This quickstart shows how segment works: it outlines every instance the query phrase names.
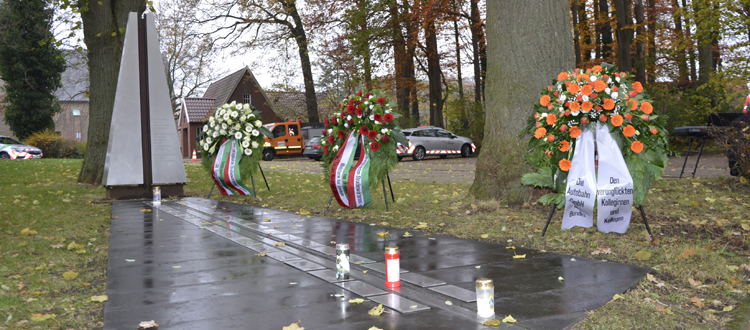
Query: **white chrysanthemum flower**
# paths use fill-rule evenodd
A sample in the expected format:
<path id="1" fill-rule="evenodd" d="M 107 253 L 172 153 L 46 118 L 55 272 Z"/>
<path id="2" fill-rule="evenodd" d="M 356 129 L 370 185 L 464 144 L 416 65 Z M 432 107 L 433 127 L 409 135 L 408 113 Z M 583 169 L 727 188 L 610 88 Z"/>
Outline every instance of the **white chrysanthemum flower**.
<path id="1" fill-rule="evenodd" d="M 563 107 L 560 107 L 559 110 L 560 113 L 564 113 L 565 111 Z"/>
<path id="2" fill-rule="evenodd" d="M 380 125 L 381 123 L 378 121 L 374 121 L 375 126 L 376 125 Z"/>
<path id="3" fill-rule="evenodd" d="M 211 139 L 213 138 L 209 137 L 207 139 L 206 137 L 205 143 L 210 144 L 214 141 Z"/>
<path id="4" fill-rule="evenodd" d="M 369 118 L 370 120 L 374 120 L 374 114 L 372 115 L 370 115 Z"/>
<path id="5" fill-rule="evenodd" d="M 242 139 L 245 141 L 248 141 L 248 143 L 251 139 L 250 135 L 244 135 L 246 136 Z"/>
<path id="6" fill-rule="evenodd" d="M 332 134 L 333 130 L 332 129 L 328 129 L 328 134 Z"/>
<path id="7" fill-rule="evenodd" d="M 326 145 L 327 143 L 328 142 L 324 139 L 321 139 L 320 142 L 321 145 Z"/>
<path id="8" fill-rule="evenodd" d="M 333 147 L 333 150 L 336 151 L 339 149 L 339 146 L 337 145 Z"/>
<path id="9" fill-rule="evenodd" d="M 615 81 L 619 83 L 621 79 L 619 78 L 621 77 L 617 77 L 616 76 Z"/>
<path id="10" fill-rule="evenodd" d="M 256 118 L 255 117 L 255 115 L 251 113 L 249 113 L 248 115 L 247 113 L 247 118 L 250 119 Z"/>
<path id="11" fill-rule="evenodd" d="M 234 125 L 234 130 L 238 130 L 237 131 L 241 130 L 241 125 L 238 123 Z"/>
<path id="12" fill-rule="evenodd" d="M 226 130 L 223 129 L 219 131 L 219 134 L 222 135 L 226 135 Z"/>
<path id="13" fill-rule="evenodd" d="M 347 120 L 352 120 L 352 116 L 351 115 L 347 115 L 346 119 L 347 117 Z"/>
<path id="14" fill-rule="evenodd" d="M 227 113 L 225 113 L 222 117 L 225 121 L 230 120 L 230 115 Z"/>
<path id="15" fill-rule="evenodd" d="M 242 137 L 242 133 L 240 132 L 236 132 L 234 135 L 235 139 L 241 139 Z"/>
<path id="16" fill-rule="evenodd" d="M 262 122 L 260 120 L 256 120 L 254 123 L 254 126 L 259 127 L 263 126 L 262 125 Z"/>
<path id="17" fill-rule="evenodd" d="M 560 97 L 559 97 L 562 102 L 564 102 L 567 98 L 567 96 L 563 94 L 564 95 L 560 95 Z"/>
<path id="18" fill-rule="evenodd" d="M 224 131 L 225 130 L 228 128 L 228 125 L 225 123 L 222 123 L 221 127 Z"/>
<path id="19" fill-rule="evenodd" d="M 372 99 L 376 97 L 374 95 L 370 95 L 368 99 Z"/>
<path id="20" fill-rule="evenodd" d="M 252 155 L 252 149 L 244 149 L 244 154 L 248 156 Z"/>
<path id="21" fill-rule="evenodd" d="M 207 126 L 209 125 L 204 125 L 203 130 L 203 132 L 207 132 L 209 127 Z"/>
<path id="22" fill-rule="evenodd" d="M 344 126 L 346 128 L 348 128 L 349 127 L 348 123 L 345 123 Z"/>
<path id="23" fill-rule="evenodd" d="M 591 75 L 590 77 L 590 81 L 593 82 L 594 82 L 598 79 L 597 78 L 595 75 Z"/>
<path id="24" fill-rule="evenodd" d="M 246 125 L 244 130 L 247 132 L 251 132 L 252 130 L 252 126 L 248 125 Z"/>
<path id="25" fill-rule="evenodd" d="M 249 141 L 243 141 L 242 143 L 242 147 L 244 148 L 248 148 L 250 145 Z"/>
<path id="26" fill-rule="evenodd" d="M 212 137 L 216 138 L 217 136 L 218 138 L 219 132 L 215 131 L 214 131 L 212 135 Z"/>
<path id="27" fill-rule="evenodd" d="M 250 104 L 248 103 L 244 104 L 243 105 L 243 109 L 248 110 L 250 109 Z"/>
<path id="28" fill-rule="evenodd" d="M 240 115 L 239 121 L 242 121 L 243 122 L 247 119 L 246 116 L 242 115 L 241 117 Z"/>
<path id="29" fill-rule="evenodd" d="M 231 117 L 236 118 L 238 117 L 239 113 L 237 111 L 233 111 L 231 114 Z"/>
<path id="30" fill-rule="evenodd" d="M 619 93 L 617 92 L 613 92 L 610 94 L 613 99 L 617 99 L 619 95 Z"/>
<path id="31" fill-rule="evenodd" d="M 260 132 L 258 130 L 254 129 L 253 129 L 251 133 L 253 137 L 254 136 L 259 136 Z"/>
<path id="32" fill-rule="evenodd" d="M 610 94 L 611 93 L 611 89 L 608 87 L 606 88 L 604 89 L 606 90 L 604 90 L 606 94 Z"/>
<path id="33" fill-rule="evenodd" d="M 229 119 L 228 121 L 227 119 L 227 124 L 230 125 L 231 125 L 235 122 L 231 119 Z"/>
<path id="34" fill-rule="evenodd" d="M 542 118 L 546 118 L 548 114 L 546 113 L 542 113 Z"/>
<path id="35" fill-rule="evenodd" d="M 610 77 L 606 82 L 606 83 L 611 84 L 612 83 L 612 79 Z"/>
<path id="36" fill-rule="evenodd" d="M 222 105 L 222 109 L 223 107 L 225 109 L 230 107 L 230 105 L 226 103 Z"/>
<path id="37" fill-rule="evenodd" d="M 383 128 L 382 130 L 381 128 L 381 134 L 385 135 L 386 134 L 388 133 L 388 129 L 387 128 Z"/>
<path id="38" fill-rule="evenodd" d="M 582 101 L 586 102 L 589 101 L 589 97 L 585 95 L 582 95 Z"/>
<path id="39" fill-rule="evenodd" d="M 208 144 L 204 144 L 203 147 L 203 148 L 206 152 L 207 150 L 208 152 L 209 146 Z"/>
<path id="40" fill-rule="evenodd" d="M 259 147 L 259 146 L 258 142 L 254 141 L 253 140 L 251 144 L 253 149 L 255 149 Z"/>
<path id="41" fill-rule="evenodd" d="M 376 107 L 374 105 L 370 105 L 369 108 L 371 110 L 372 110 Z"/>
<path id="42" fill-rule="evenodd" d="M 235 106 L 236 102 L 237 101 L 232 101 L 230 104 L 230 106 Z"/>

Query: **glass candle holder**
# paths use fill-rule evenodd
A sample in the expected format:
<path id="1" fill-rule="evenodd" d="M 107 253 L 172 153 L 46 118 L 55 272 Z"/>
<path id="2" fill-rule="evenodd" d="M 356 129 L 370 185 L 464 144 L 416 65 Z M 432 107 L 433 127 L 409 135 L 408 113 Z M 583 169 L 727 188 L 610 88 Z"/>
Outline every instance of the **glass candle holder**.
<path id="1" fill-rule="evenodd" d="M 491 318 L 495 316 L 494 309 L 494 283 L 492 279 L 484 278 L 476 279 L 477 310 L 478 316 L 482 318 Z"/>
<path id="2" fill-rule="evenodd" d="M 157 187 L 153 187 L 153 205 L 156 206 L 160 206 L 161 204 L 161 191 L 160 187 L 156 186 Z"/>
<path id="3" fill-rule="evenodd" d="M 398 246 L 390 246 L 385 248 L 386 266 L 386 279 L 385 286 L 389 288 L 396 288 L 401 286 L 399 274 L 400 274 L 400 254 Z"/>

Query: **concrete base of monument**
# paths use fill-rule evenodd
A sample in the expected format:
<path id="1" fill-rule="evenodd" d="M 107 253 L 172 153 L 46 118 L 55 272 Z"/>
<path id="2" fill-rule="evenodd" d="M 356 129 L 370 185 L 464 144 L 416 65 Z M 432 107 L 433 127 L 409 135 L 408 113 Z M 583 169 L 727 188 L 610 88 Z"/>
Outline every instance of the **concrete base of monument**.
<path id="1" fill-rule="evenodd" d="M 153 195 L 153 187 L 157 186 L 161 188 L 161 192 L 162 198 L 175 197 L 184 196 L 183 184 L 170 184 L 168 185 L 155 185 L 148 187 L 144 185 L 122 186 L 106 186 L 106 198 L 114 200 L 143 199 L 151 199 Z"/>

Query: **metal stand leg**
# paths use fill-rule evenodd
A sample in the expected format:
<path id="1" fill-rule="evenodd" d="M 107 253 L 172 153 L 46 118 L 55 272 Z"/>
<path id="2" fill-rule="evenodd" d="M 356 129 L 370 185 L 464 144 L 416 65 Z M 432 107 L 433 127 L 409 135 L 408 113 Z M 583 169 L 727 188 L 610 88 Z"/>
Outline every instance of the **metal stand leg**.
<path id="1" fill-rule="evenodd" d="M 647 218 L 642 205 L 638 207 L 641 214 L 648 232 L 651 237 L 652 242 L 654 240 L 654 236 L 652 234 L 650 227 L 648 223 Z"/>
<path id="2" fill-rule="evenodd" d="M 270 188 L 267 182 L 266 178 L 262 169 L 259 163 L 259 168 L 263 178 L 268 190 L 269 190 L 270 193 Z"/>
<path id="3" fill-rule="evenodd" d="M 701 157 L 703 148 L 705 143 L 705 138 L 702 138 L 701 140 L 701 144 L 698 153 L 698 157 L 696 161 L 694 169 L 692 173 L 692 178 L 694 178 L 697 170 L 697 167 Z"/>
<path id="4" fill-rule="evenodd" d="M 215 186 L 215 182 L 213 185 L 212 183 L 211 189 L 207 198 L 208 199 L 210 199 L 211 196 Z"/>
<path id="5" fill-rule="evenodd" d="M 332 200 L 334 196 L 333 193 L 332 194 L 326 207 L 324 211 L 324 213 L 327 212 L 328 209 L 331 204 Z"/>
<path id="6" fill-rule="evenodd" d="M 541 235 L 541 237 L 544 237 L 549 224 L 550 224 L 551 219 L 557 207 L 556 205 L 553 205 L 552 209 L 549 214 L 547 221 Z"/>
<path id="7" fill-rule="evenodd" d="M 395 204 L 395 198 L 393 192 L 392 185 L 391 187 L 391 183 L 388 172 L 387 174 L 387 179 L 389 184 L 389 188 L 392 198 L 392 200 Z"/>
<path id="8" fill-rule="evenodd" d="M 257 193 L 254 183 L 254 178 L 251 172 L 251 180 L 253 192 L 253 195 L 257 197 Z"/>
<path id="9" fill-rule="evenodd" d="M 689 143 L 687 152 L 685 154 L 685 158 L 683 163 L 683 167 L 680 174 L 679 178 L 681 179 L 683 175 L 684 171 L 689 155 L 691 151 L 692 147 L 693 137 L 689 138 Z"/>
<path id="10" fill-rule="evenodd" d="M 382 186 L 384 191 L 384 198 L 386 206 L 386 211 L 389 212 L 389 206 L 387 200 L 387 194 L 385 186 L 385 182 L 382 182 Z"/>

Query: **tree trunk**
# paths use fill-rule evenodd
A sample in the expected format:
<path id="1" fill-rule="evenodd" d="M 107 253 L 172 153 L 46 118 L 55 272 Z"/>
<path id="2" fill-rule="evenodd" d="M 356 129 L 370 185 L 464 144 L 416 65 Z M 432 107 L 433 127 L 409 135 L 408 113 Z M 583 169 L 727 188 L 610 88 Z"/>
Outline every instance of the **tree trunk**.
<path id="1" fill-rule="evenodd" d="M 632 21 L 627 0 L 613 0 L 617 24 L 617 64 L 620 71 L 629 73 L 632 69 L 631 60 L 631 46 L 633 38 Z"/>
<path id="2" fill-rule="evenodd" d="M 636 81 L 646 84 L 646 53 L 645 42 L 648 38 L 645 27 L 643 0 L 634 0 L 634 12 L 636 23 L 636 31 L 637 35 L 636 44 Z"/>
<path id="3" fill-rule="evenodd" d="M 461 53 L 460 40 L 460 34 L 458 26 L 458 19 L 460 16 L 458 1 L 454 0 L 453 5 L 454 5 L 455 17 L 453 24 L 455 41 L 456 57 L 457 77 L 457 81 L 459 96 L 460 99 L 463 100 L 464 96 L 462 76 Z"/>
<path id="4" fill-rule="evenodd" d="M 513 203 L 526 201 L 529 197 L 530 188 L 520 185 L 520 177 L 529 170 L 529 165 L 522 161 L 526 152 L 528 137 L 518 137 L 519 130 L 526 125 L 527 118 L 532 114 L 534 101 L 539 99 L 539 91 L 545 87 L 562 71 L 573 70 L 575 63 L 573 46 L 569 39 L 572 35 L 571 24 L 567 1 L 527 0 L 523 1 L 487 1 L 487 21 L 488 53 L 491 57 L 488 62 L 488 72 L 485 135 L 479 157 L 477 161 L 475 178 L 470 191 L 475 197 L 483 199 L 497 198 Z"/>
<path id="5" fill-rule="evenodd" d="M 482 101 L 485 102 L 486 100 L 486 92 L 485 88 L 487 72 L 487 56 L 486 39 L 484 33 L 484 24 L 480 24 L 479 47 L 480 74 L 481 88 Z"/>
<path id="6" fill-rule="evenodd" d="M 613 41 L 612 28 L 609 21 L 610 20 L 609 13 L 609 6 L 607 0 L 599 0 L 599 16 L 598 21 L 599 30 L 601 35 L 600 40 L 600 45 L 601 49 L 600 58 L 604 61 L 610 61 L 612 54 L 612 45 Z"/>
<path id="7" fill-rule="evenodd" d="M 684 35 L 682 27 L 682 20 L 680 12 L 680 8 L 678 0 L 673 0 L 673 17 L 675 28 L 675 33 L 677 40 L 675 43 L 674 50 L 676 54 L 676 58 L 678 70 L 678 84 L 685 87 L 689 82 L 689 74 L 687 65 L 686 50 L 686 46 L 684 43 Z"/>
<path id="8" fill-rule="evenodd" d="M 591 60 L 591 33 L 588 19 L 586 9 L 586 1 L 578 1 L 578 20 L 579 30 L 583 38 L 581 44 L 582 60 L 587 62 Z"/>
<path id="9" fill-rule="evenodd" d="M 428 67 L 430 111 L 430 125 L 440 127 L 444 127 L 442 109 L 442 95 L 441 72 L 439 58 L 436 32 L 434 19 L 434 16 L 427 20 L 425 28 L 425 42 Z"/>
<path id="10" fill-rule="evenodd" d="M 415 62 L 418 32 L 417 20 L 412 17 L 413 11 L 407 16 L 406 27 L 406 34 L 407 38 L 406 43 L 406 59 L 405 63 L 406 67 L 406 76 L 408 83 L 409 95 L 411 103 L 411 127 L 415 127 L 420 125 L 419 101 L 417 91 L 416 73 Z M 408 11 L 412 11 L 409 6 L 408 1 L 403 1 Z"/>
<path id="11" fill-rule="evenodd" d="M 317 100 L 308 49 L 308 43 L 305 30 L 302 22 L 296 7 L 296 0 L 285 1 L 287 11 L 294 21 L 294 26 L 291 30 L 293 36 L 297 44 L 302 68 L 303 78 L 305 89 L 306 108 L 307 110 L 309 123 L 314 124 L 320 123 L 317 105 Z"/>
<path id="12" fill-rule="evenodd" d="M 710 76 L 714 71 L 715 66 L 712 45 L 714 38 L 711 29 L 710 15 L 707 11 L 711 9 L 708 6 L 707 0 L 693 0 L 692 4 L 696 19 L 695 23 L 696 27 L 697 38 L 699 75 L 698 80 L 700 84 L 706 83 L 710 78 Z"/>
<path id="13" fill-rule="evenodd" d="M 396 0 L 389 0 L 388 5 L 391 18 L 391 24 L 394 53 L 394 61 L 397 103 L 399 111 L 403 116 L 403 121 L 400 125 L 404 125 L 410 122 L 410 101 L 409 97 L 408 78 L 406 74 L 408 70 L 406 60 L 406 46 L 402 29 L 402 18 Z"/>
<path id="14" fill-rule="evenodd" d="M 572 0 L 570 7 L 573 27 L 574 35 L 574 47 L 576 67 L 580 67 L 582 60 L 581 48 L 580 33 L 580 27 L 578 19 L 579 15 L 578 14 L 579 9 L 578 8 L 578 0 Z"/>
<path id="15" fill-rule="evenodd" d="M 127 27 L 128 13 L 133 12 L 143 13 L 146 8 L 146 0 L 108 0 L 96 5 L 88 6 L 88 11 L 82 11 L 81 15 L 83 26 L 84 39 L 88 50 L 89 80 L 90 78 L 89 122 L 87 146 L 81 170 L 78 179 L 79 183 L 101 184 L 108 144 L 109 133 L 123 47 L 124 35 L 118 31 Z M 84 0 L 79 0 L 78 7 L 83 8 L 89 2 Z M 110 35 L 115 32 L 115 36 Z"/>
<path id="16" fill-rule="evenodd" d="M 359 30 L 355 39 L 358 44 L 356 48 L 361 53 L 363 64 L 365 87 L 367 91 L 371 91 L 373 89 L 372 80 L 372 71 L 371 54 L 369 42 L 369 36 L 367 15 L 368 13 L 367 0 L 357 0 L 357 6 L 361 11 L 365 11 L 365 15 L 357 15 L 358 25 Z"/>
<path id="17" fill-rule="evenodd" d="M 481 78 L 481 68 L 480 59 L 479 42 L 481 31 L 481 26 L 478 7 L 478 0 L 470 0 L 470 6 L 471 10 L 469 23 L 472 36 L 473 65 L 474 71 L 474 84 L 475 102 L 479 102 L 482 100 L 481 87 L 482 83 Z"/>
<path id="18" fill-rule="evenodd" d="M 687 49 L 689 51 L 690 71 L 691 82 L 697 82 L 697 67 L 695 54 L 694 43 L 692 39 L 691 32 L 691 24 L 689 20 L 688 15 L 684 15 L 684 24 L 685 40 L 690 43 Z M 687 10 L 688 6 L 686 0 L 682 0 L 682 6 L 683 10 Z"/>
<path id="19" fill-rule="evenodd" d="M 656 76 L 655 70 L 656 60 L 656 4 L 656 0 L 647 0 L 648 8 L 647 12 L 648 28 L 648 36 L 647 59 L 647 82 L 655 82 Z"/>

